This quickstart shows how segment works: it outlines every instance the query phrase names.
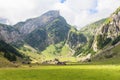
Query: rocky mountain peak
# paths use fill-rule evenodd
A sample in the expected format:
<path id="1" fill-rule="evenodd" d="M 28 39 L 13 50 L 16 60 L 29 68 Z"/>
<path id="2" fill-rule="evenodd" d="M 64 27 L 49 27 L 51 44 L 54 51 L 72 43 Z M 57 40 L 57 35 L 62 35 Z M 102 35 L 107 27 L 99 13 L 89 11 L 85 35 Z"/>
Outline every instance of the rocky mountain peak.
<path id="1" fill-rule="evenodd" d="M 39 28 L 42 27 L 46 26 L 48 24 L 60 16 L 59 11 L 55 10 L 50 10 L 52 11 L 49 11 L 45 13 L 39 17 L 34 18 L 26 20 L 25 22 L 20 22 L 15 25 L 16 28 L 24 35 L 26 35 L 30 33 L 35 30 L 35 29 L 39 27 Z"/>
<path id="2" fill-rule="evenodd" d="M 60 16 L 60 12 L 57 10 L 51 10 L 47 12 L 42 15 L 43 16 L 49 16 L 56 17 Z"/>

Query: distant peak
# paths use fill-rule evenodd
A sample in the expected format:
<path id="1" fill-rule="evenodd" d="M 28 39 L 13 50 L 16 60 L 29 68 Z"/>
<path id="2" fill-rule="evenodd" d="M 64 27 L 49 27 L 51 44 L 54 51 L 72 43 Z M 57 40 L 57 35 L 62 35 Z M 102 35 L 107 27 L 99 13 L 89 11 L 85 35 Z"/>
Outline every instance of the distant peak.
<path id="1" fill-rule="evenodd" d="M 45 13 L 52 14 L 59 14 L 59 10 L 51 10 Z"/>
<path id="2" fill-rule="evenodd" d="M 47 12 L 42 15 L 51 16 L 56 16 L 56 17 L 60 16 L 60 14 L 59 10 L 51 10 Z"/>

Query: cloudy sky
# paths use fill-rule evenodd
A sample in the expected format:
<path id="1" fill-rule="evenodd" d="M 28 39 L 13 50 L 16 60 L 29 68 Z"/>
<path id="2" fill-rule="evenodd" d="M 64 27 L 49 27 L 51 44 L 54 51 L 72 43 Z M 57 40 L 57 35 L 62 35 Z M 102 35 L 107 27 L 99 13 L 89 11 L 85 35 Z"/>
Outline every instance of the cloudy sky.
<path id="1" fill-rule="evenodd" d="M 0 0 L 0 17 L 3 17 L 9 19 L 12 24 L 14 24 L 20 21 L 23 21 L 29 18 L 33 18 L 39 16 L 44 13 L 50 10 L 59 10 L 62 16 L 65 17 L 65 18 L 69 24 L 74 25 L 76 25 L 78 29 L 79 29 L 84 26 L 90 23 L 100 19 L 103 18 L 108 17 L 116 8 L 120 6 L 120 0 Z"/>

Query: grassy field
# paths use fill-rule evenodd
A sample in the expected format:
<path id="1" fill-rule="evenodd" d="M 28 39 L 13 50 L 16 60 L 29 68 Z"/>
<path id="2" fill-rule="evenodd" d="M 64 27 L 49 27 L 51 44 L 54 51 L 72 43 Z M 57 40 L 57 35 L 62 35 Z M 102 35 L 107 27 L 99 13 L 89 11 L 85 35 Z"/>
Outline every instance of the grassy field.
<path id="1" fill-rule="evenodd" d="M 116 65 L 68 65 L 66 66 L 42 66 L 32 67 L 16 68 L 1 68 L 0 71 L 0 80 L 119 80 L 120 78 L 120 66 Z"/>

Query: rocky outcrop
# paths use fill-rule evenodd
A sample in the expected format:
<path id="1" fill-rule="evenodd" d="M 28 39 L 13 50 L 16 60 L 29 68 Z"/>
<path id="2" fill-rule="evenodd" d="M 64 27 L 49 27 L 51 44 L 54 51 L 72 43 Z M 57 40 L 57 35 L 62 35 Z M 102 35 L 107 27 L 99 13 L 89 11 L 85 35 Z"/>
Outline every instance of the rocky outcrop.
<path id="1" fill-rule="evenodd" d="M 77 33 L 77 31 L 73 32 L 74 31 L 70 31 L 68 35 L 67 43 L 70 47 L 70 48 L 74 49 L 78 47 L 83 44 L 87 43 L 87 39 L 84 34 L 80 33 Z"/>
<path id="2" fill-rule="evenodd" d="M 98 51 L 99 49 L 98 48 L 98 44 L 97 46 L 98 42 L 97 39 L 100 34 L 103 41 L 104 41 L 108 39 L 110 40 L 111 39 L 113 41 L 118 37 L 120 36 L 120 9 L 118 12 L 119 7 L 109 18 L 107 18 L 103 25 L 98 29 L 95 35 L 95 38 L 93 46 L 94 51 Z M 107 45 L 103 45 L 103 47 L 105 46 Z"/>
<path id="3" fill-rule="evenodd" d="M 113 39 L 117 37 L 120 33 L 120 12 L 117 13 L 119 14 L 114 14 L 108 19 L 110 19 L 109 23 L 104 24 L 101 30 L 101 34 L 105 34 L 106 32 L 107 36 L 108 37 L 109 37 Z"/>
<path id="4" fill-rule="evenodd" d="M 18 30 L 15 29 L 11 26 L 0 24 L 0 40 L 2 40 L 6 42 L 7 43 L 15 43 L 22 40 L 21 37 L 21 36 Z"/>

